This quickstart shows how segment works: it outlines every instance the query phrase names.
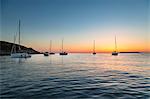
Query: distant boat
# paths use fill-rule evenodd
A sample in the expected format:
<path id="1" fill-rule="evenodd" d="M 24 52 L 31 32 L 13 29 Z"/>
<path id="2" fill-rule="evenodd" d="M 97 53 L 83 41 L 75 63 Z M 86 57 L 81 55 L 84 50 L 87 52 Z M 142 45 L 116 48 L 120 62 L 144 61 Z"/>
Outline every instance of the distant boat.
<path id="1" fill-rule="evenodd" d="M 16 46 L 15 43 L 17 35 L 17 33 L 14 37 L 14 45 L 12 46 L 11 55 L 12 58 L 28 58 L 32 56 L 25 51 L 26 50 L 21 50 L 20 43 L 20 27 L 21 23 L 19 19 L 19 36 L 18 43 L 19 41 L 19 46 L 18 50 L 16 50 Z"/>
<path id="2" fill-rule="evenodd" d="M 48 54 L 52 55 L 56 54 L 51 51 L 52 47 L 52 40 L 50 40 L 50 53 Z"/>
<path id="3" fill-rule="evenodd" d="M 62 41 L 62 52 L 58 53 L 61 55 L 68 55 L 68 53 L 64 52 L 63 49 L 63 38 Z"/>
<path id="4" fill-rule="evenodd" d="M 116 36 L 115 37 L 115 49 L 113 53 L 112 51 L 112 55 L 117 56 L 118 54 L 117 49 Z"/>
<path id="5" fill-rule="evenodd" d="M 45 55 L 43 56 L 49 56 L 49 53 L 47 52 L 42 53 Z"/>
<path id="6" fill-rule="evenodd" d="M 93 55 L 96 55 L 95 48 L 95 39 L 93 42 Z"/>

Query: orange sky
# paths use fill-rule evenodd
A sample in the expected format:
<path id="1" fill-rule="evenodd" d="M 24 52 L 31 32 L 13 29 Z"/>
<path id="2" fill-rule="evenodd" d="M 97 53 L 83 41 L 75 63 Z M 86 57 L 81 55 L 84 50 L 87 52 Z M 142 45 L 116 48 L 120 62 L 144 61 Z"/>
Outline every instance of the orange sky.
<path id="1" fill-rule="evenodd" d="M 150 52 L 150 43 L 149 43 L 150 41 L 147 39 L 143 40 L 145 39 L 133 38 L 132 37 L 128 38 L 119 36 L 121 37 L 117 39 L 117 48 L 119 52 L 124 51 L 133 51 L 146 52 Z M 88 40 L 84 39 L 80 41 L 76 40 L 78 41 L 73 41 L 65 39 L 64 44 L 64 51 L 71 52 L 92 52 L 93 50 L 93 40 L 91 39 Z M 113 38 L 107 37 L 109 38 L 97 39 L 95 40 L 96 44 L 96 49 L 95 47 L 96 52 L 112 52 L 114 49 L 114 38 L 112 37 Z M 42 52 L 45 51 L 49 51 L 49 45 L 50 45 L 48 41 L 47 42 L 45 41 L 37 41 L 39 42 L 35 42 L 32 44 L 30 46 L 35 49 Z M 56 40 L 58 41 L 53 41 L 52 46 L 52 51 L 56 52 L 60 52 L 61 50 L 61 40 Z"/>

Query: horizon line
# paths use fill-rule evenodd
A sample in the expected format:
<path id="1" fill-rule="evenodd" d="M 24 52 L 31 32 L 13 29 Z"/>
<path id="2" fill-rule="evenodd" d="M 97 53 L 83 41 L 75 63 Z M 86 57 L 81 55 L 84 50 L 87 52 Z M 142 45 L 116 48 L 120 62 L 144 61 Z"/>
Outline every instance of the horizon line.
<path id="1" fill-rule="evenodd" d="M 66 51 L 64 52 L 71 53 L 93 53 L 93 51 Z M 150 51 L 136 51 L 138 50 L 134 51 L 133 50 L 131 51 L 118 51 L 119 53 L 122 52 L 133 52 L 146 53 L 150 53 Z M 20 44 L 22 46 L 29 48 L 31 48 L 41 53 L 46 52 L 50 52 L 48 51 L 41 51 L 34 49 L 36 48 L 30 47 L 29 47 L 25 45 Z M 112 53 L 114 51 L 96 51 L 96 53 Z M 1 40 L 0 41 L 11 43 L 12 43 L 14 42 Z M 55 53 L 60 53 L 60 51 L 52 51 Z M 14 43 L 18 45 L 20 45 L 16 43 Z"/>

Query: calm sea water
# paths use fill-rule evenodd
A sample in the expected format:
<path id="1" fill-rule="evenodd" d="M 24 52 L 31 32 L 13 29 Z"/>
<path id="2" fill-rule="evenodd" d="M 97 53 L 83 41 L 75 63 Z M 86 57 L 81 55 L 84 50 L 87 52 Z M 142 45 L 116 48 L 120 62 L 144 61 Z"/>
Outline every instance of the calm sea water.
<path id="1" fill-rule="evenodd" d="M 86 98 L 93 99 L 91 98 L 98 99 L 150 99 L 150 54 L 119 54 L 119 56 L 111 56 L 111 54 L 98 54 L 94 56 L 90 54 L 70 54 L 66 56 L 61 56 L 57 54 L 56 55 L 52 55 L 48 57 L 44 57 L 43 55 L 32 55 L 32 58 L 24 59 L 13 59 L 8 56 L 0 56 L 0 62 L 1 66 L 0 67 L 0 97 L 2 98 L 32 99 L 65 99 Z"/>

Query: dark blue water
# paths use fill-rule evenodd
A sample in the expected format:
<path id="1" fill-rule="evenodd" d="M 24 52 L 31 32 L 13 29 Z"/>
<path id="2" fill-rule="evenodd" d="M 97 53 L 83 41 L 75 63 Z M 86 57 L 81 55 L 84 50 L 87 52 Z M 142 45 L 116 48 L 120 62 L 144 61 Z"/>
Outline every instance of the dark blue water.
<path id="1" fill-rule="evenodd" d="M 109 54 L 98 54 L 94 56 L 90 54 L 71 54 L 67 56 L 60 56 L 56 54 L 48 57 L 44 57 L 43 55 L 33 55 L 32 58 L 24 59 L 13 59 L 8 56 L 1 56 L 0 59 L 1 66 L 0 67 L 0 95 L 1 99 L 8 99 L 12 98 L 23 99 L 78 99 L 83 98 L 90 99 L 94 98 L 95 99 L 150 99 L 150 54 L 121 54 L 118 56 L 112 56 Z"/>

